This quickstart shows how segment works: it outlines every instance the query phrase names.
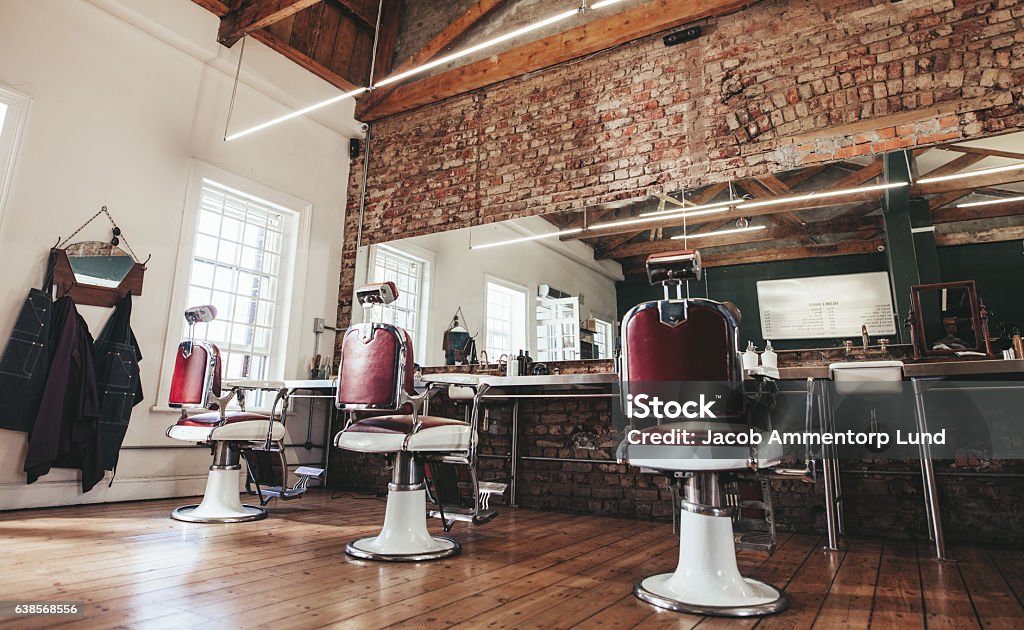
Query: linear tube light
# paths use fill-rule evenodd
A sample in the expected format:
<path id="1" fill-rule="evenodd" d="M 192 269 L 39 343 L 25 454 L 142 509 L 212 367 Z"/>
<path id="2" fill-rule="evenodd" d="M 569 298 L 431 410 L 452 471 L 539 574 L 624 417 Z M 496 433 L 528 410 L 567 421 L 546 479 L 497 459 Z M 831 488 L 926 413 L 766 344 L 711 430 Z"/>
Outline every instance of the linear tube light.
<path id="1" fill-rule="evenodd" d="M 699 216 L 705 214 L 709 214 L 726 211 L 729 207 L 740 203 L 740 200 L 730 200 L 728 201 L 718 202 L 710 204 L 681 208 L 676 208 L 668 210 L 661 210 L 645 212 L 637 216 L 641 217 L 683 213 L 687 216 Z"/>
<path id="2" fill-rule="evenodd" d="M 618 227 L 676 218 L 681 218 L 688 215 L 684 210 L 676 210 L 662 214 L 658 214 L 654 216 L 618 220 L 596 224 L 588 227 L 588 230 L 599 230 L 614 227 Z"/>
<path id="3" fill-rule="evenodd" d="M 957 207 L 961 208 L 983 206 L 1013 202 L 1024 201 L 1024 196 L 1013 197 L 991 200 L 990 200 L 957 204 Z"/>
<path id="4" fill-rule="evenodd" d="M 908 186 L 907 182 L 892 183 L 875 185 L 841 190 L 807 194 L 803 195 L 777 198 L 761 201 L 747 202 L 737 206 L 737 209 L 745 209 L 813 199 L 833 197 L 862 192 L 868 192 L 893 188 Z"/>
<path id="5" fill-rule="evenodd" d="M 369 88 L 361 87 L 331 98 L 295 111 L 239 132 L 226 136 L 224 141 L 231 141 L 278 124 L 306 114 L 349 98 L 354 97 L 366 92 Z"/>
<path id="6" fill-rule="evenodd" d="M 921 179 L 916 182 L 918 184 L 924 184 L 965 178 L 1002 172 L 1020 169 L 1024 169 L 1024 163 L 1003 166 L 962 173 Z"/>
<path id="7" fill-rule="evenodd" d="M 549 17 L 467 48 L 433 60 L 401 73 L 387 77 L 376 83 L 375 87 L 382 87 L 448 63 L 495 45 L 565 20 L 579 14 L 579 9 L 572 9 Z"/>
<path id="8" fill-rule="evenodd" d="M 687 240 L 715 236 L 719 236 L 738 233 L 749 232 L 761 230 L 767 227 L 763 225 L 758 226 L 750 226 L 739 228 L 726 229 L 710 232 L 691 235 L 679 235 L 671 237 L 671 240 Z"/>
<path id="9" fill-rule="evenodd" d="M 480 249 L 532 241 L 559 236 L 581 232 L 584 228 L 571 228 L 565 230 L 523 237 L 502 241 L 473 245 L 470 248 L 471 250 Z"/>
<path id="10" fill-rule="evenodd" d="M 586 5 L 556 14 L 520 28 L 421 65 L 398 74 L 387 77 L 369 87 L 362 87 L 301 109 L 242 131 L 226 136 L 224 141 L 230 141 L 287 121 L 346 99 L 355 97 L 372 89 L 394 83 L 501 43 L 563 21 L 579 14 L 584 10 L 598 10 L 621 2 L 624 0 L 603 0 L 590 5 Z"/>

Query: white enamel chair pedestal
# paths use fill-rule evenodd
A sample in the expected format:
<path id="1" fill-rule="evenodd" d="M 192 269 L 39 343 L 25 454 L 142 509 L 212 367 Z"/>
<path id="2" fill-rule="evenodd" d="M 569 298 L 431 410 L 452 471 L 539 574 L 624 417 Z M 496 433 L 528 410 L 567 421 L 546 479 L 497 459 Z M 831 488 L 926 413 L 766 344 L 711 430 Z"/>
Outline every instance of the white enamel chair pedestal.
<path id="1" fill-rule="evenodd" d="M 197 505 L 189 505 L 175 509 L 171 515 L 172 519 L 185 522 L 202 523 L 234 523 L 266 519 L 267 512 L 264 508 L 241 503 L 239 489 L 241 479 L 239 467 L 220 468 L 212 466 L 209 474 L 202 502 Z"/>
<path id="2" fill-rule="evenodd" d="M 448 537 L 433 537 L 427 530 L 425 489 L 407 490 L 398 490 L 391 488 L 388 493 L 384 524 L 378 536 L 355 540 L 346 546 L 346 553 L 357 558 L 382 561 L 411 562 L 433 560 L 457 555 L 461 550 L 459 543 Z"/>
<path id="3" fill-rule="evenodd" d="M 737 617 L 765 615 L 780 612 L 788 606 L 788 601 L 782 591 L 766 583 L 741 576 L 737 567 L 731 518 L 727 516 L 711 516 L 682 510 L 680 518 L 680 539 L 679 562 L 674 572 L 649 576 L 634 586 L 634 595 L 647 603 L 666 609 L 693 614 Z"/>

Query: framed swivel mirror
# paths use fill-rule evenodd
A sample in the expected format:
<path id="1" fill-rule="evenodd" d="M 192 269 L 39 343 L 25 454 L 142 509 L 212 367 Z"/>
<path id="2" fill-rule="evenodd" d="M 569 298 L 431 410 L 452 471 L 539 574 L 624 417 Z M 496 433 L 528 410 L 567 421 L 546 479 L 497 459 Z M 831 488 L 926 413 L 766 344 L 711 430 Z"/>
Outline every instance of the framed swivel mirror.
<path id="1" fill-rule="evenodd" d="M 912 310 L 908 323 L 912 328 L 915 357 L 951 357 L 966 358 L 991 356 L 991 351 L 984 304 L 979 301 L 974 280 L 921 285 L 911 286 Z"/>

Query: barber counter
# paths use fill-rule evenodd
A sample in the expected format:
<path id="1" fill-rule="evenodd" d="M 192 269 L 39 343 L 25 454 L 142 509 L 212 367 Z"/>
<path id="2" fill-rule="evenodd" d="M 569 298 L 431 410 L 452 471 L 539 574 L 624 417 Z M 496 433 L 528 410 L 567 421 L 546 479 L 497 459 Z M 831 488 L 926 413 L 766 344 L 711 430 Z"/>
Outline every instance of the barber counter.
<path id="1" fill-rule="evenodd" d="M 615 461 L 621 435 L 615 433 L 611 416 L 618 402 L 613 361 L 559 362 L 559 374 L 507 377 L 474 367 L 452 366 L 424 369 L 423 381 L 488 383 L 479 448 L 480 479 L 510 484 L 506 494 L 492 502 L 532 508 L 664 520 L 673 519 L 672 494 L 664 476 L 645 473 Z M 817 460 L 816 481 L 778 475 L 770 479 L 775 525 L 780 531 L 827 532 L 829 523 L 846 534 L 935 539 L 931 506 L 936 504 L 941 536 L 951 541 L 966 540 L 1019 544 L 1024 541 L 1024 522 L 1016 522 L 1007 505 L 1024 500 L 1024 470 L 1008 462 L 989 462 L 973 459 L 969 448 L 964 460 L 935 460 L 928 475 L 915 455 L 896 461 L 867 457 L 851 460 L 839 458 L 840 497 L 836 516 L 830 519 L 823 461 Z M 1024 389 L 1016 389 L 1013 380 L 1024 378 L 1024 361 L 976 360 L 971 361 L 905 362 L 905 388 L 920 387 L 927 419 L 937 426 L 948 403 L 944 393 L 927 391 L 948 380 L 976 379 L 984 389 L 964 396 L 1024 395 Z M 817 398 L 831 382 L 828 365 L 782 365 L 779 369 L 780 397 L 773 421 L 779 430 L 800 430 L 805 424 L 810 378 Z M 387 475 L 369 455 L 332 451 L 329 486 L 382 493 L 387 485 Z M 468 411 L 469 402 L 436 397 L 430 412 L 462 419 Z M 903 407 L 882 422 L 907 432 L 917 427 L 916 409 Z M 862 428 L 869 414 L 840 408 L 833 418 L 837 429 Z M 802 466 L 803 452 L 787 446 L 786 466 Z M 1006 381 L 1007 392 L 989 391 L 988 378 Z M 813 424 L 820 428 L 819 408 L 814 409 Z M 930 497 L 926 489 L 929 476 L 936 491 Z"/>

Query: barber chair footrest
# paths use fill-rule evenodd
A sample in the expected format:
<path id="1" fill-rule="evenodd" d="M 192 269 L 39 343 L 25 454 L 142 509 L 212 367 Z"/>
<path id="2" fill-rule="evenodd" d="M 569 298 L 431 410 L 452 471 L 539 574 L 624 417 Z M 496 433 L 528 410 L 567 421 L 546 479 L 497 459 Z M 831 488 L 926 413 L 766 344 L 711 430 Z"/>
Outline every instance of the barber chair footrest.
<path id="1" fill-rule="evenodd" d="M 477 514 L 475 514 L 472 508 L 449 507 L 445 506 L 443 514 L 444 519 L 448 521 L 454 521 L 469 522 L 475 525 L 483 525 L 493 520 L 499 513 L 492 509 L 486 509 Z M 440 510 L 432 509 L 428 511 L 428 516 L 432 518 L 442 518 L 442 513 Z"/>

